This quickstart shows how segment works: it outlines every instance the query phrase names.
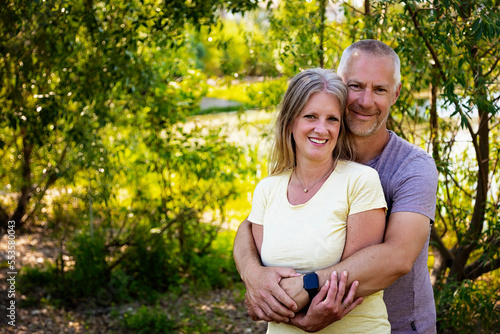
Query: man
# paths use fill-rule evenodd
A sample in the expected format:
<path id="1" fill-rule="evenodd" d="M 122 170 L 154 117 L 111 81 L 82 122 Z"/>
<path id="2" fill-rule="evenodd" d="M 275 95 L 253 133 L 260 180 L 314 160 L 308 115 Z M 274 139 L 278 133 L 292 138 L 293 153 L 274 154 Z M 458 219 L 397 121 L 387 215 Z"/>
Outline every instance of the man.
<path id="1" fill-rule="evenodd" d="M 375 168 L 379 173 L 388 207 L 384 243 L 362 249 L 340 263 L 316 272 L 321 287 L 334 271 L 342 273 L 338 288 L 343 294 L 343 289 L 354 281 L 360 282 L 355 294 L 362 297 L 385 288 L 384 296 L 393 333 L 434 333 L 436 320 L 434 298 L 427 268 L 428 247 L 431 224 L 434 220 L 437 183 L 437 172 L 434 162 L 426 152 L 402 139 L 386 128 L 390 108 L 396 101 L 401 91 L 399 58 L 393 50 L 382 42 L 371 40 L 362 40 L 345 49 L 337 71 L 348 88 L 348 99 L 345 120 L 354 137 L 356 161 Z M 307 313 L 295 317 L 293 310 L 297 310 L 297 302 L 291 298 L 307 293 L 303 287 L 303 275 L 298 276 L 292 268 L 262 267 L 256 251 L 249 223 L 245 221 L 240 226 L 235 240 L 234 257 L 240 274 L 247 288 L 246 303 L 252 318 L 269 321 L 288 322 L 307 331 L 317 331 L 346 315 L 333 309 L 325 313 L 325 308 L 316 308 L 316 304 L 311 305 Z M 353 285 L 351 292 L 357 288 Z"/>

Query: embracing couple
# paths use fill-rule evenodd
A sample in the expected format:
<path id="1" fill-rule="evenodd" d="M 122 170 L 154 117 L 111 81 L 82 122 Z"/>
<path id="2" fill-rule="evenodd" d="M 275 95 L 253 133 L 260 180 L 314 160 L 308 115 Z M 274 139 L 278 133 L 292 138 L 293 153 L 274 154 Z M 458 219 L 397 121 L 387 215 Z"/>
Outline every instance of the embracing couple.
<path id="1" fill-rule="evenodd" d="M 238 229 L 234 246 L 235 263 L 247 289 L 245 302 L 252 319 L 269 321 L 268 333 L 300 333 L 309 332 L 332 333 L 436 333 L 436 317 L 434 299 L 427 266 L 430 225 L 434 220 L 438 174 L 434 161 L 424 150 L 406 141 L 387 129 L 388 112 L 399 96 L 401 88 L 400 59 L 391 47 L 377 40 L 362 40 L 351 45 L 343 53 L 337 72 L 318 68 L 305 70 L 292 78 L 279 109 L 275 125 L 275 138 L 270 157 L 270 175 L 259 182 L 254 193 L 251 213 Z"/>

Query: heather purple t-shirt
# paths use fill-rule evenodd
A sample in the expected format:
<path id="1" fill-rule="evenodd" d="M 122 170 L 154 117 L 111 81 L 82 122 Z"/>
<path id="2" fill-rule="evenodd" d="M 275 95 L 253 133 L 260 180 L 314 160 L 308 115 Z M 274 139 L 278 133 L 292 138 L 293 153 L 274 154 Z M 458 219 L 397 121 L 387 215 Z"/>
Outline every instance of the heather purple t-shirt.
<path id="1" fill-rule="evenodd" d="M 427 216 L 433 223 L 435 212 L 438 175 L 434 160 L 422 149 L 400 138 L 394 132 L 389 131 L 390 137 L 389 142 L 378 157 L 367 163 L 367 165 L 377 170 L 379 174 L 388 208 L 387 217 L 392 213 L 399 212 L 414 212 Z M 393 333 L 436 333 L 436 313 L 432 287 L 427 266 L 429 240 L 429 236 L 412 269 L 412 270 L 384 290 L 384 297 Z"/>

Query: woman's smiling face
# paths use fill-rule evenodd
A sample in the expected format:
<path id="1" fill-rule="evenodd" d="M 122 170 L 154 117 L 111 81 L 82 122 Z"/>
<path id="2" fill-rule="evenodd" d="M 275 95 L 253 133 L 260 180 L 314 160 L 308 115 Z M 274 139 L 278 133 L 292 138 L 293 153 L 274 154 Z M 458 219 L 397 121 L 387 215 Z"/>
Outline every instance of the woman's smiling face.
<path id="1" fill-rule="evenodd" d="M 342 113 L 340 109 L 340 105 L 338 100 L 330 94 L 325 92 L 318 92 L 311 95 L 306 104 L 293 123 L 292 135 L 295 142 L 296 158 L 297 164 L 300 161 L 308 160 L 312 162 L 324 162 L 329 160 L 333 160 L 332 153 L 336 145 L 340 129 Z"/>

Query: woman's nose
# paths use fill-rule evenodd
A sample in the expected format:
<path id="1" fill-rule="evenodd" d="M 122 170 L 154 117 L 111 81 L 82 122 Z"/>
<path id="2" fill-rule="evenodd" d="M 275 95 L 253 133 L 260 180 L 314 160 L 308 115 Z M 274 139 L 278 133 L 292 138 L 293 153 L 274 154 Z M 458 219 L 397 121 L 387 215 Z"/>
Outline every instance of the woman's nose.
<path id="1" fill-rule="evenodd" d="M 315 132 L 319 134 L 323 134 L 327 132 L 326 128 L 325 123 L 324 121 L 319 121 L 315 128 Z"/>

